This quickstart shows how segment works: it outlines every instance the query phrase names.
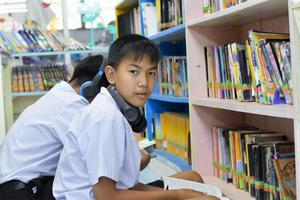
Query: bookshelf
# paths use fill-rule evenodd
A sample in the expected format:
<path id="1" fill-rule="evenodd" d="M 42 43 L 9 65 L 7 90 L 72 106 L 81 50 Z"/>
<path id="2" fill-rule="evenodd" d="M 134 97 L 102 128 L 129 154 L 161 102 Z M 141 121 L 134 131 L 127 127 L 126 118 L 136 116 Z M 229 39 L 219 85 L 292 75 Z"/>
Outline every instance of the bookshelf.
<path id="1" fill-rule="evenodd" d="M 146 109 L 147 129 L 147 136 L 149 139 L 153 139 L 153 127 L 152 120 L 154 117 L 154 113 L 171 112 L 184 113 L 188 113 L 188 109 L 189 97 L 179 97 L 159 94 L 158 89 L 158 83 L 155 88 L 146 105 Z M 157 34 L 147 37 L 159 46 L 162 56 L 186 56 L 185 37 L 185 24 L 180 25 L 176 26 L 157 33 Z"/>
<path id="2" fill-rule="evenodd" d="M 4 138 L 7 131 L 13 123 L 16 116 L 23 111 L 26 107 L 30 105 L 39 98 L 43 95 L 47 93 L 47 91 L 33 92 L 27 92 L 11 93 L 11 67 L 16 65 L 21 64 L 22 57 L 35 57 L 59 55 L 63 55 L 64 56 L 74 54 L 87 54 L 85 55 L 94 54 L 101 54 L 106 56 L 108 52 L 108 47 L 99 47 L 92 49 L 88 50 L 68 51 L 62 51 L 42 52 L 26 53 L 22 53 L 6 55 L 0 55 L 0 88 L 4 88 L 0 92 L 0 125 L 0 144 Z"/>
<path id="3" fill-rule="evenodd" d="M 181 24 L 181 25 L 176 26 L 160 32 L 154 35 L 147 37 L 151 40 L 157 43 L 172 41 L 176 41 L 185 40 L 185 24 Z"/>
<path id="4" fill-rule="evenodd" d="M 231 184 L 229 184 L 213 176 L 213 160 L 211 128 L 214 125 L 226 127 L 235 127 L 245 125 L 286 133 L 287 137 L 295 142 L 295 149 L 296 171 L 300 172 L 300 140 L 299 136 L 300 132 L 300 68 L 298 67 L 300 64 L 300 35 L 295 20 L 294 11 L 299 5 L 290 0 L 286 1 L 278 0 L 249 0 L 241 4 L 204 16 L 202 6 L 203 0 L 194 0 L 192 1 L 186 1 L 186 37 L 189 83 L 189 105 L 191 134 L 192 156 L 192 167 L 202 175 L 207 183 L 217 186 L 231 199 L 252 199 L 248 193 L 242 190 L 237 189 Z M 250 102 L 239 102 L 235 100 L 220 99 L 208 97 L 205 61 L 204 47 L 219 44 L 226 44 L 236 42 L 244 42 L 247 38 L 247 30 L 254 29 L 260 31 L 286 33 L 290 33 L 291 49 L 291 60 L 292 70 L 293 92 L 294 101 L 293 105 L 267 105 Z M 300 176 L 296 175 L 297 193 L 300 194 Z"/>

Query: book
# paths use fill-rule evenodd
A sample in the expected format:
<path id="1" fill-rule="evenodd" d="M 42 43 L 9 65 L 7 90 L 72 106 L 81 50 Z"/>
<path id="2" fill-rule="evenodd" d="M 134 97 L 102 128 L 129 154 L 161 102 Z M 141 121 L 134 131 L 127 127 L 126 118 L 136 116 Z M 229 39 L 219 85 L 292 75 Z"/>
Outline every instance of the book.
<path id="1" fill-rule="evenodd" d="M 291 199 L 296 199 L 296 173 L 295 158 L 287 158 L 285 159 L 276 159 L 275 158 L 274 163 L 276 174 L 280 188 L 280 190 L 281 198 L 290 200 Z"/>
<path id="2" fill-rule="evenodd" d="M 171 190 L 176 189 L 191 189 L 204 193 L 208 195 L 214 196 L 220 199 L 221 200 L 229 200 L 229 198 L 223 196 L 223 195 L 219 188 L 216 187 L 211 185 L 195 182 L 181 179 L 170 177 L 162 177 L 164 183 L 164 187 L 165 191 L 167 189 Z"/>
<path id="3" fill-rule="evenodd" d="M 140 140 L 138 143 L 140 149 L 145 149 L 152 146 L 156 144 L 157 143 L 153 140 L 149 141 L 148 139 L 142 139 L 144 140 Z"/>

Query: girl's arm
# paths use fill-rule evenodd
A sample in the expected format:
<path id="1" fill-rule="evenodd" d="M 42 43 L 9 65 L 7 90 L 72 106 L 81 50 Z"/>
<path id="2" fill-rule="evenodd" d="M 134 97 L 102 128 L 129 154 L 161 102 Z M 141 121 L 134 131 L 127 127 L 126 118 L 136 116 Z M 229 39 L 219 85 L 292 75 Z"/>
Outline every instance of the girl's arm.
<path id="1" fill-rule="evenodd" d="M 165 190 L 157 191 L 140 191 L 121 189 L 116 189 L 116 182 L 110 179 L 105 177 L 100 177 L 98 183 L 93 186 L 93 189 L 95 200 L 142 200 L 140 199 L 147 200 L 182 200 L 192 198 L 200 197 L 203 195 L 202 193 L 187 189 L 171 190 L 163 191 Z"/>

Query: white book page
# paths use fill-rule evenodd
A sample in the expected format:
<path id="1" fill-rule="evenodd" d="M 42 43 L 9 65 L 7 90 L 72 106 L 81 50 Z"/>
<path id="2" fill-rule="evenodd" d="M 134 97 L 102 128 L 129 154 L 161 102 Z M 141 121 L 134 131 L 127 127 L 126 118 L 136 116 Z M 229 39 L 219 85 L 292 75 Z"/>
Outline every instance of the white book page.
<path id="1" fill-rule="evenodd" d="M 180 179 L 171 177 L 162 177 L 164 183 L 164 187 L 165 191 L 168 187 L 169 190 L 176 189 L 192 189 L 201 192 L 205 193 L 208 195 L 214 196 L 219 198 L 221 200 L 229 200 L 228 198 L 224 197 L 223 196 L 221 191 L 216 187 L 211 185 L 185 180 Z"/>
<path id="2" fill-rule="evenodd" d="M 138 142 L 138 144 L 140 149 L 144 149 L 157 143 L 153 140 L 149 141 L 148 139 L 145 139 Z"/>

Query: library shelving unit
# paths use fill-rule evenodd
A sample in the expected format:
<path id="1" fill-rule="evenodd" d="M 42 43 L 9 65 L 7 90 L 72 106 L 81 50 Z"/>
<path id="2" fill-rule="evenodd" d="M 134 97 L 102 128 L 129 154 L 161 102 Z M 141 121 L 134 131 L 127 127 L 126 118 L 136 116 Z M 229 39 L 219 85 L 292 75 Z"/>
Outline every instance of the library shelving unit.
<path id="1" fill-rule="evenodd" d="M 149 140 L 152 140 L 153 138 L 152 119 L 154 118 L 154 113 L 160 113 L 168 111 L 169 112 L 175 112 L 188 113 L 188 105 L 189 101 L 188 97 L 179 97 L 164 95 L 159 94 L 158 89 L 158 83 L 155 88 L 146 105 L 146 109 L 147 129 L 147 136 Z M 162 56 L 186 56 L 185 39 L 185 26 L 186 25 L 183 24 L 167 29 L 156 34 L 148 37 L 152 41 L 157 44 L 160 49 Z"/>
<path id="2" fill-rule="evenodd" d="M 6 133 L 13 123 L 15 116 L 21 113 L 27 106 L 31 104 L 43 95 L 47 93 L 47 91 L 28 92 L 12 93 L 11 90 L 11 67 L 22 63 L 22 57 L 34 57 L 51 56 L 60 55 L 64 56 L 74 54 L 88 55 L 91 54 L 98 54 L 107 55 L 108 50 L 107 46 L 88 50 L 68 51 L 39 52 L 31 53 L 24 53 L 14 54 L 8 55 L 0 54 L 0 100 L 0 144 L 4 138 Z"/>
<path id="3" fill-rule="evenodd" d="M 203 15 L 203 0 L 190 0 L 186 2 L 186 35 L 189 85 L 189 105 L 191 134 L 192 156 L 192 167 L 204 177 L 205 182 L 218 186 L 226 195 L 232 199 L 252 199 L 247 192 L 237 189 L 232 184 L 228 184 L 213 176 L 213 158 L 211 128 L 214 125 L 229 127 L 247 125 L 270 130 L 286 133 L 289 139 L 294 141 L 295 147 L 296 171 L 300 171 L 300 106 L 300 40 L 299 27 L 297 27 L 293 10 L 297 8 L 299 5 L 290 0 L 250 0 L 235 6 L 207 15 Z M 212 98 L 208 97 L 207 90 L 206 69 L 205 64 L 204 47 L 219 44 L 226 44 L 234 42 L 244 42 L 247 38 L 247 31 L 251 29 L 260 31 L 290 33 L 293 91 L 294 102 L 293 105 L 264 105 L 262 104 Z M 296 179 L 297 185 L 297 193 L 300 194 L 300 177 L 297 173 Z"/>

